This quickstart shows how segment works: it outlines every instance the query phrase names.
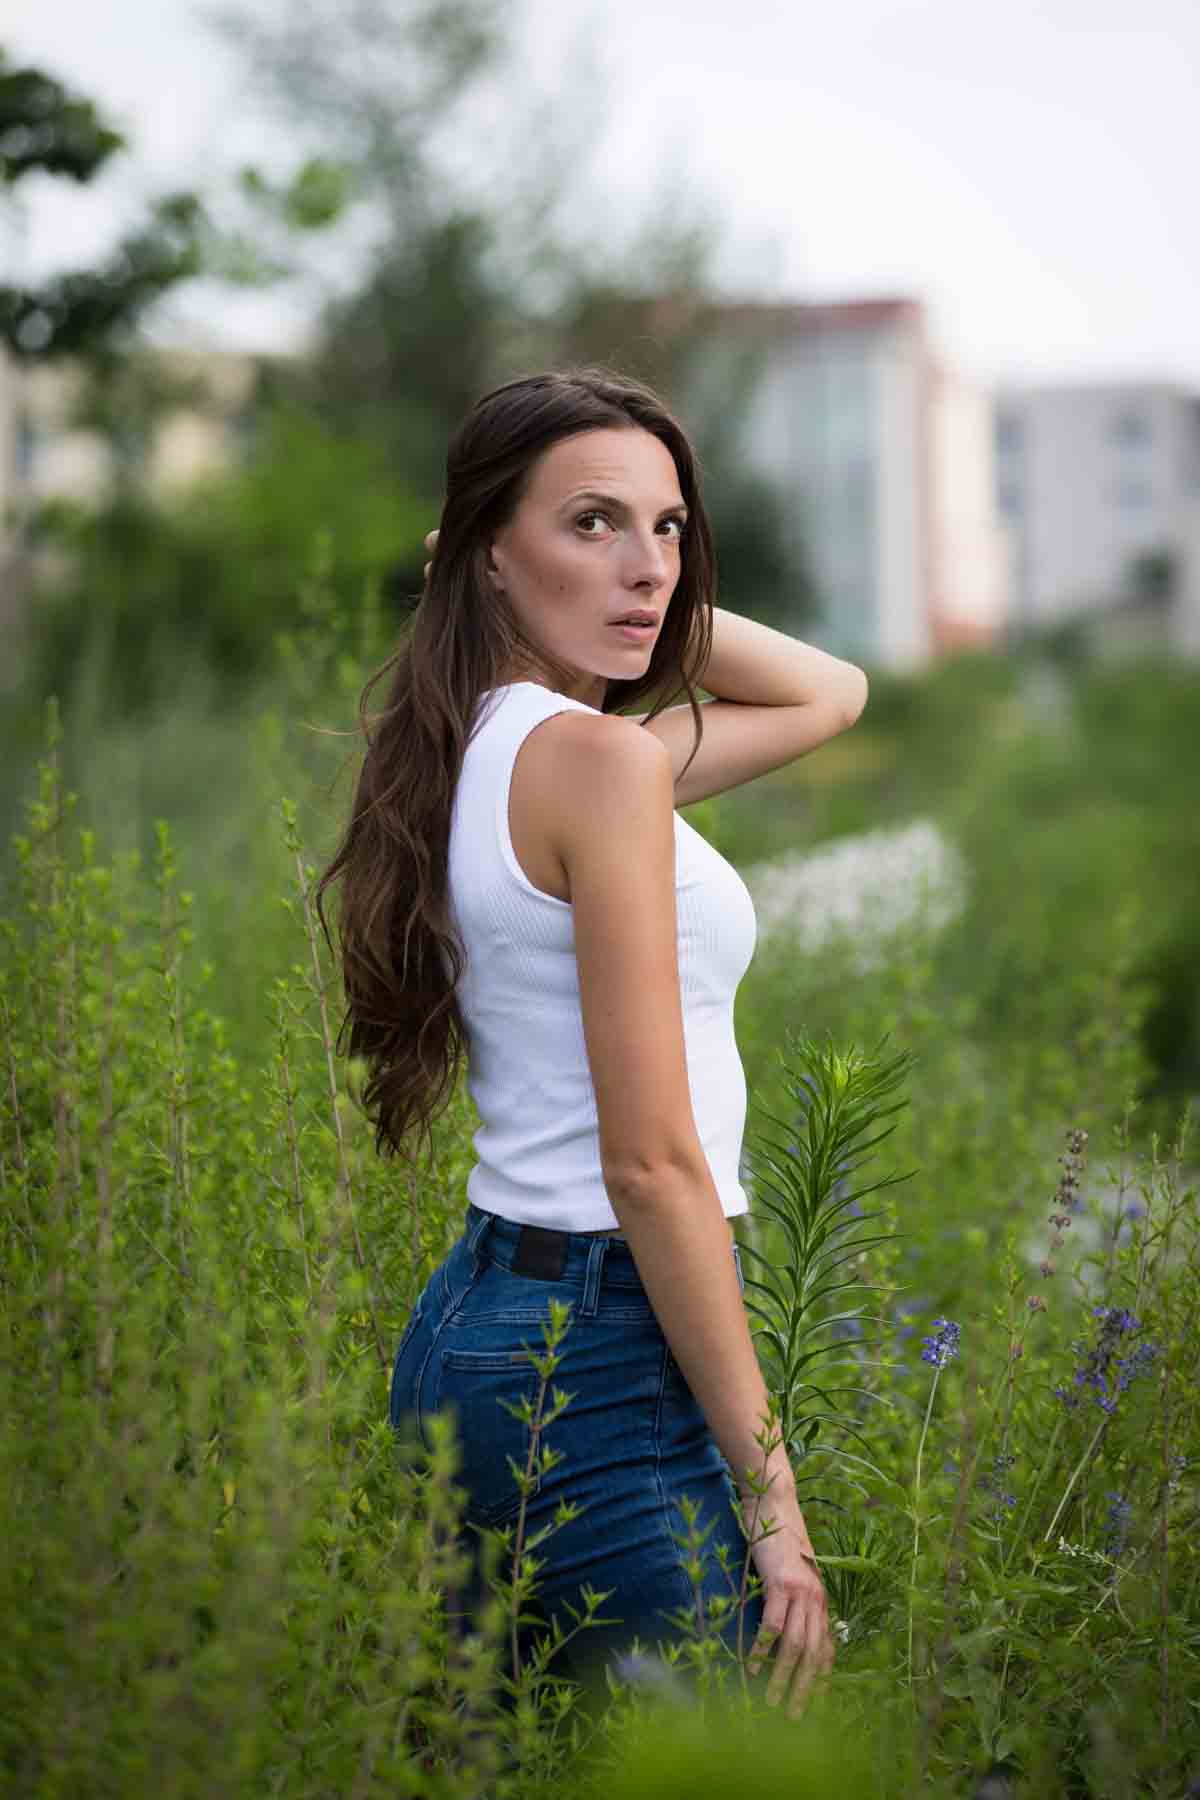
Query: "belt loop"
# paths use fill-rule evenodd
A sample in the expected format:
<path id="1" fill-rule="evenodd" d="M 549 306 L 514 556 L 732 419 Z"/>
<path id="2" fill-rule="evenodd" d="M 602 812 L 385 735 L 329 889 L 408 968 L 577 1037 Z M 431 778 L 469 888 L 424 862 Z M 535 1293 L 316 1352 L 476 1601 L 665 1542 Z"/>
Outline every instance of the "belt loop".
<path id="1" fill-rule="evenodd" d="M 589 1246 L 588 1258 L 581 1311 L 581 1316 L 594 1317 L 597 1313 L 600 1284 L 604 1262 L 611 1240 L 603 1235 L 596 1235 Z"/>
<path id="2" fill-rule="evenodd" d="M 496 1216 L 479 1208 L 480 1216 L 469 1228 L 467 1234 L 467 1244 L 473 1258 L 476 1271 L 480 1269 L 484 1260 L 486 1239 Z"/>

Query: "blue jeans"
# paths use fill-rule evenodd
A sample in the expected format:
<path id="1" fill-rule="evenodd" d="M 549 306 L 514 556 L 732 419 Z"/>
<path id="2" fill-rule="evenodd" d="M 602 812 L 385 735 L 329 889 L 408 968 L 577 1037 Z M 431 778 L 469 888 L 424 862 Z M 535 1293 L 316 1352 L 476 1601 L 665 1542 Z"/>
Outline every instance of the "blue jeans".
<path id="1" fill-rule="evenodd" d="M 574 1397 L 541 1439 L 563 1459 L 543 1475 L 526 1508 L 526 1535 L 549 1522 L 562 1498 L 579 1505 L 579 1513 L 533 1551 L 542 1562 L 532 1608 L 545 1621 L 556 1612 L 565 1633 L 574 1626 L 566 1601 L 583 1611 L 583 1584 L 610 1595 L 597 1611 L 610 1624 L 585 1626 L 562 1648 L 550 1671 L 591 1683 L 603 1662 L 628 1650 L 636 1634 L 644 1651 L 684 1635 L 667 1615 L 685 1610 L 697 1618 L 697 1592 L 686 1568 L 687 1553 L 671 1534 L 687 1530 L 678 1500 L 687 1495 L 700 1508 L 696 1529 L 709 1531 L 699 1555 L 706 1560 L 699 1593 L 705 1614 L 712 1597 L 740 1593 L 746 1543 L 732 1505 L 735 1492 L 730 1470 L 667 1344 L 625 1239 L 593 1233 L 569 1233 L 561 1272 L 521 1274 L 512 1269 L 520 1226 L 468 1204 L 464 1232 L 426 1284 L 404 1329 L 394 1363 L 388 1411 L 400 1437 L 427 1451 L 429 1414 L 452 1407 L 463 1457 L 457 1481 L 468 1495 L 464 1524 L 474 1557 L 470 1591 L 447 1605 L 465 1630 L 482 1597 L 478 1547 L 482 1529 L 515 1523 L 521 1497 L 508 1460 L 527 1466 L 529 1428 L 502 1404 L 536 1399 L 540 1377 L 523 1354 L 525 1344 L 542 1353 L 551 1297 L 571 1305 L 570 1320 L 551 1382 Z M 761 1621 L 762 1596 L 748 1590 L 742 1627 L 742 1652 L 747 1656 Z M 719 1632 L 735 1655 L 739 1646 L 736 1605 Z M 726 1545 L 734 1585 L 720 1570 L 716 1551 Z M 739 1248 L 731 1242 L 740 1288 L 745 1288 Z M 525 1628 L 526 1647 L 539 1627 Z"/>

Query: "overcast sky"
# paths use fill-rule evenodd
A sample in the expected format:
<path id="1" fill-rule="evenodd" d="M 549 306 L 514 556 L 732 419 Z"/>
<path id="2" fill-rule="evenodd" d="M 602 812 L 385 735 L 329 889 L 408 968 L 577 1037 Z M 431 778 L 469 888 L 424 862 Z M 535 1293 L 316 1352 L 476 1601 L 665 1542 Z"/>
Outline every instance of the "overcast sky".
<path id="1" fill-rule="evenodd" d="M 1155 378 L 1200 390 L 1200 104 L 1200 0 L 842 0 L 811 6 L 755 0 L 526 0 L 522 30 L 531 68 L 543 85 L 581 80 L 579 27 L 593 21 L 597 80 L 609 91 L 607 126 L 592 162 L 605 204 L 635 209 L 672 157 L 715 206 L 728 240 L 720 268 L 726 290 L 806 301 L 906 295 L 926 301 L 934 345 L 965 373 L 987 383 Z M 0 254 L 9 268 L 35 273 L 101 252 L 145 192 L 194 182 L 268 147 L 239 64 L 186 0 L 0 0 L 0 41 L 13 59 L 34 61 L 92 95 L 132 138 L 137 156 L 79 194 L 42 180 L 28 184 L 19 218 L 0 223 Z M 303 339 L 304 305 L 284 296 L 237 298 L 175 300 L 162 329 L 176 340 L 290 348 Z"/>

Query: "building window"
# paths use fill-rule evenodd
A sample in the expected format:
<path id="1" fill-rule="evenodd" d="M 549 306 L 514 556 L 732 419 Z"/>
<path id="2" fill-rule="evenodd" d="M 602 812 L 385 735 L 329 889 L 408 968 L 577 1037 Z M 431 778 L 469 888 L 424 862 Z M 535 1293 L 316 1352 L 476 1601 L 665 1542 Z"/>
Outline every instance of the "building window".
<path id="1" fill-rule="evenodd" d="M 1110 426 L 1110 438 L 1113 443 L 1126 447 L 1139 447 L 1150 443 L 1152 436 L 1151 422 L 1145 414 L 1134 410 L 1124 409 L 1113 416 Z"/>
<path id="2" fill-rule="evenodd" d="M 38 442 L 36 429 L 27 411 L 22 408 L 16 414 L 14 441 L 14 467 L 17 480 L 24 485 L 32 481 L 37 457 Z"/>
<path id="3" fill-rule="evenodd" d="M 852 529 L 863 529 L 871 522 L 872 514 L 874 472 L 872 459 L 867 456 L 854 456 L 847 458 L 842 473 L 842 488 L 843 516 Z"/>
<path id="4" fill-rule="evenodd" d="M 1184 492 L 1189 494 L 1200 493 L 1200 402 L 1193 402 L 1189 411 L 1182 450 L 1181 467 L 1181 485 Z"/>
<path id="5" fill-rule="evenodd" d="M 1002 456 L 1019 455 L 1024 446 L 1023 421 L 1018 415 L 1002 412 L 997 415 L 995 425 L 995 441 L 998 454 Z"/>
<path id="6" fill-rule="evenodd" d="M 1138 478 L 1128 477 L 1119 481 L 1114 487 L 1112 497 L 1117 507 L 1123 511 L 1136 511 L 1148 507 L 1152 500 L 1152 488 L 1149 482 Z"/>

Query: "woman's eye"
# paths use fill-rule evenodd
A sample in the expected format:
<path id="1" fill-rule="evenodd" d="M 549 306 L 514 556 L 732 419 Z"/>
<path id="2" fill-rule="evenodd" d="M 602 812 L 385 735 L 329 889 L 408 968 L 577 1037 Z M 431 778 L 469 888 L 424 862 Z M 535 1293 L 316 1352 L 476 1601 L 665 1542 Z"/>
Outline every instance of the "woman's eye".
<path id="1" fill-rule="evenodd" d="M 576 522 L 578 527 L 586 528 L 590 521 L 600 519 L 606 523 L 611 523 L 605 514 L 593 511 L 579 516 Z M 675 528 L 675 533 L 673 541 L 679 541 L 684 531 L 685 521 L 677 517 L 672 517 L 661 522 Z M 595 533 L 585 530 L 585 535 L 598 535 Z"/>

